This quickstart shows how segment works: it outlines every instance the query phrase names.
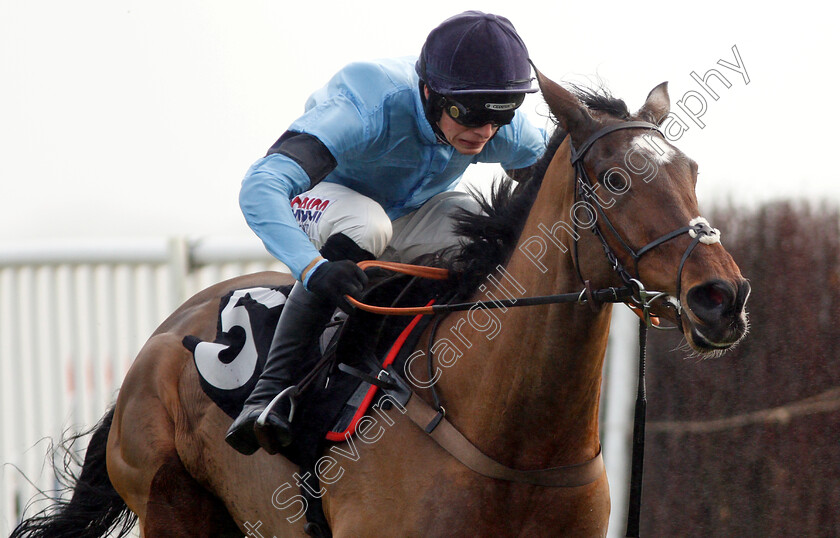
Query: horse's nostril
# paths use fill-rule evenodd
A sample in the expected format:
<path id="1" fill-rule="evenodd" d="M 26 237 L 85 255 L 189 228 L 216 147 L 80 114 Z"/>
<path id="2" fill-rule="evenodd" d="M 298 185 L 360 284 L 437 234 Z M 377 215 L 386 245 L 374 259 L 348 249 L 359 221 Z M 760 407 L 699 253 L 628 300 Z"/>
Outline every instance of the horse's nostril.
<path id="1" fill-rule="evenodd" d="M 702 320 L 710 321 L 715 318 L 719 318 L 735 299 L 735 293 L 729 285 L 722 281 L 713 281 L 693 287 L 688 293 L 687 298 L 689 306 Z"/>
<path id="2" fill-rule="evenodd" d="M 709 303 L 715 306 L 722 305 L 725 299 L 725 294 L 716 288 L 710 288 L 707 292 L 707 299 Z"/>

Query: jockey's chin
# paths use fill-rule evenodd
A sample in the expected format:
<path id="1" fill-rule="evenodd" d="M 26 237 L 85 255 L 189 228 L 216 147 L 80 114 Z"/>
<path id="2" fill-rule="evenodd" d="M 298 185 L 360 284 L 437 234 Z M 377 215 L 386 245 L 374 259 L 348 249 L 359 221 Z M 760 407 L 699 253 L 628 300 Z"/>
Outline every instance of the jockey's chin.
<path id="1" fill-rule="evenodd" d="M 489 123 L 482 126 L 473 128 L 464 126 L 458 123 L 446 114 L 443 114 L 439 123 L 440 130 L 445 136 L 448 142 L 460 153 L 464 155 L 475 155 L 481 152 L 486 144 L 493 136 L 499 128 Z"/>

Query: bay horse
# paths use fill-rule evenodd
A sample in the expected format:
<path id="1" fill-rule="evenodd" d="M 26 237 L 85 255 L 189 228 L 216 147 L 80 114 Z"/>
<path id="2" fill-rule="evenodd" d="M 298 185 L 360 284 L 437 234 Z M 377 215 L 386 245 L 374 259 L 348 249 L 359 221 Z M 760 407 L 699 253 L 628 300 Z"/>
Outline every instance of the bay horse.
<path id="1" fill-rule="evenodd" d="M 483 200 L 485 215 L 462 217 L 461 230 L 472 240 L 457 259 L 466 278 L 472 276 L 472 300 L 498 299 L 502 288 L 517 297 L 580 291 L 581 303 L 593 290 L 634 285 L 662 291 L 650 308 L 683 331 L 688 345 L 699 355 L 715 355 L 737 343 L 747 332 L 745 305 L 750 287 L 710 226 L 700 218 L 695 192 L 697 165 L 656 131 L 671 109 L 666 82 L 655 87 L 634 115 L 619 98 L 579 88 L 568 90 L 539 74 L 541 91 L 559 127 L 530 179 L 496 188 L 491 201 Z M 72 499 L 23 522 L 12 536 L 104 536 L 110 527 L 129 527 L 138 521 L 142 536 L 304 536 L 297 466 L 277 454 L 239 455 L 223 441 L 231 419 L 202 392 L 193 358 L 181 343 L 186 334 L 213 341 L 220 299 L 231 290 L 293 283 L 289 275 L 268 272 L 234 278 L 198 293 L 166 319 L 144 345 L 126 376 L 115 405 L 94 430 Z M 476 309 L 450 314 L 438 325 L 434 344 L 447 343 L 429 367 L 448 422 L 490 459 L 517 470 L 539 470 L 600 461 L 599 402 L 603 362 L 611 316 L 611 305 L 590 301 L 588 306 L 556 303 L 522 308 Z M 451 455 L 395 408 L 374 418 L 364 437 L 335 445 L 319 463 L 324 511 L 334 536 L 605 536 L 610 507 L 607 477 L 602 464 L 582 483 L 551 487 L 482 476 Z M 408 377 L 429 381 L 425 361 L 409 361 Z M 413 397 L 433 401 L 428 385 Z M 506 283 L 490 290 L 488 282 Z"/>

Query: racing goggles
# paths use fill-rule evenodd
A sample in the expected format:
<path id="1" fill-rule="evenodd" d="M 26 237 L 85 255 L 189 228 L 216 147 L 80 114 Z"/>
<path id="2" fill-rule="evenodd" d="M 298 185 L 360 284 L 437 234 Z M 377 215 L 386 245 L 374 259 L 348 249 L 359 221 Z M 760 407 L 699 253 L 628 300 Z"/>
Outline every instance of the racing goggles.
<path id="1" fill-rule="evenodd" d="M 448 96 L 444 97 L 443 108 L 447 115 L 460 125 L 470 128 L 478 128 L 490 123 L 494 128 L 509 124 L 513 120 L 516 109 L 523 103 L 525 96 L 524 94 L 488 94 L 466 97 L 461 97 L 458 101 Z"/>

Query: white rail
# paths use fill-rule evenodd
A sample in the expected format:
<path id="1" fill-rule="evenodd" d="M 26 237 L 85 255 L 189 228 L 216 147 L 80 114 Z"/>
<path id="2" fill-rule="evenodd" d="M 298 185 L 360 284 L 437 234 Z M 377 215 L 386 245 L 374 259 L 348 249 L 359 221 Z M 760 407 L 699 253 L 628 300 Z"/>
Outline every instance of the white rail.
<path id="1" fill-rule="evenodd" d="M 242 274 L 264 270 L 286 270 L 284 266 L 269 256 L 256 239 L 191 241 L 177 239 L 94 242 L 59 242 L 19 245 L 0 245 L 0 462 L 4 462 L 0 476 L 0 535 L 7 536 L 19 519 L 22 509 L 38 490 L 55 490 L 56 484 L 51 462 L 44 459 L 50 444 L 61 439 L 63 432 L 92 427 L 115 398 L 118 387 L 135 355 L 158 324 L 190 295 L 216 282 Z"/>

